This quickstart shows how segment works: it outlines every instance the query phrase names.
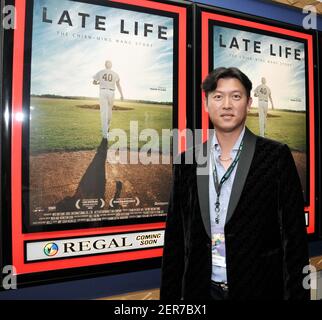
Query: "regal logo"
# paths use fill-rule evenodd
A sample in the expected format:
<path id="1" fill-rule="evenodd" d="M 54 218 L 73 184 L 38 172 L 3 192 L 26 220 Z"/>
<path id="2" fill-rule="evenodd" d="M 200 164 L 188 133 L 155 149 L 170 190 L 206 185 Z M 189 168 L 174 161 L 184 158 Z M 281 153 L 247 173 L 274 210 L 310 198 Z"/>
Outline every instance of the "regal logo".
<path id="1" fill-rule="evenodd" d="M 57 244 L 55 243 L 49 243 L 45 245 L 44 250 L 45 255 L 50 257 L 55 256 L 58 252 L 59 248 Z"/>
<path id="2" fill-rule="evenodd" d="M 80 256 L 84 256 L 122 252 L 137 250 L 148 249 L 161 248 L 164 241 L 164 230 L 153 230 L 149 231 L 143 231 L 118 234 L 105 234 L 72 238 L 68 238 L 54 239 L 42 241 L 31 241 L 26 243 L 26 262 L 49 260 L 72 258 Z"/>

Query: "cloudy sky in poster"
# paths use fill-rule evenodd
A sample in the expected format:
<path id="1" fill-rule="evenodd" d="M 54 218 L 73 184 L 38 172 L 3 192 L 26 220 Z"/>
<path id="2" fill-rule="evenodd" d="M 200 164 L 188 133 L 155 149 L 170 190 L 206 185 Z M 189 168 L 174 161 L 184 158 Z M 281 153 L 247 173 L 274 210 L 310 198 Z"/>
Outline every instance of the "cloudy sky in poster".
<path id="1" fill-rule="evenodd" d="M 146 100 L 168 102 L 173 102 L 173 18 L 113 8 L 64 0 L 34 0 L 32 50 L 31 94 L 52 94 L 66 96 L 77 96 L 98 97 L 98 87 L 92 84 L 94 74 L 100 70 L 104 69 L 105 60 L 111 60 L 113 64 L 113 70 L 119 74 L 125 99 Z M 104 26 L 105 31 L 95 29 L 95 19 L 96 15 L 106 17 Z M 68 10 L 72 26 L 67 23 L 57 24 L 64 10 Z M 146 37 L 143 36 L 143 23 L 150 23 L 154 26 L 149 28 L 154 31 Z M 165 26 L 167 40 L 158 39 L 158 26 Z M 47 8 L 46 19 L 52 20 L 52 23 L 43 22 L 43 7 Z M 89 14 L 85 21 L 86 26 L 82 27 L 82 17 L 79 13 Z M 122 19 L 124 22 L 124 28 L 129 34 L 120 33 Z M 138 24 L 138 35 L 134 35 L 134 27 L 136 20 Z M 116 98 L 120 97 L 117 92 Z M 85 40 L 85 36 L 90 38 Z"/>
<path id="2" fill-rule="evenodd" d="M 279 38 L 224 27 L 218 26 L 214 26 L 214 67 L 224 66 L 227 67 L 231 66 L 239 68 L 250 77 L 254 89 L 261 84 L 261 78 L 265 77 L 267 81 L 267 85 L 270 87 L 275 108 L 302 111 L 306 110 L 305 75 L 304 44 L 302 43 Z M 292 55 L 287 58 L 285 56 L 279 57 L 279 49 L 280 45 L 283 53 L 287 47 L 291 48 Z M 260 42 L 260 49 L 261 53 L 254 53 L 254 41 Z M 236 38 L 239 48 L 229 48 L 229 47 L 234 36 Z M 294 59 L 294 50 L 300 50 L 300 60 Z M 245 45 L 242 39 L 249 40 L 248 51 L 245 50 Z M 253 104 L 256 108 L 258 104 L 257 98 L 253 97 L 255 102 Z M 277 56 L 272 56 L 270 53 L 272 49 Z M 220 43 L 227 46 L 225 48 L 221 47 Z M 220 35 L 222 40 L 220 41 Z"/>

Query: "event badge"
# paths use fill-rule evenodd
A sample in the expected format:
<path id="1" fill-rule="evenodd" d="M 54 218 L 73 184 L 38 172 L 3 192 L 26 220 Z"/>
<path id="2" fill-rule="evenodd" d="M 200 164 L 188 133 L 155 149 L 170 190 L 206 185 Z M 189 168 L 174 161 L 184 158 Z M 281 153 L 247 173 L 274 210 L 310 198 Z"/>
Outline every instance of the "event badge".
<path id="1" fill-rule="evenodd" d="M 218 234 L 213 234 L 212 239 L 212 265 L 219 267 L 226 267 L 225 248 L 225 241 L 224 234 Z"/>

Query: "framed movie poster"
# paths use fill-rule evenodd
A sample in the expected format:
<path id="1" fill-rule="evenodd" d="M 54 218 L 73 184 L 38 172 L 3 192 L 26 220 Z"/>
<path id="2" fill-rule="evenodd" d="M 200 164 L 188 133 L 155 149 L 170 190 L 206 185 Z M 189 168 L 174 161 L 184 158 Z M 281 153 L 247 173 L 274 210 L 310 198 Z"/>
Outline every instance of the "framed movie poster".
<path id="1" fill-rule="evenodd" d="M 288 144 L 292 152 L 301 181 L 305 202 L 305 213 L 308 233 L 313 235 L 316 230 L 315 216 L 316 208 L 316 165 L 315 142 L 316 126 L 315 111 L 317 107 L 316 58 L 316 40 L 314 32 L 277 23 L 244 15 L 236 15 L 223 11 L 199 8 L 199 16 L 201 28 L 201 61 L 199 78 L 201 82 L 211 70 L 221 66 L 237 67 L 248 75 L 253 84 L 253 105 L 246 124 L 255 134 Z M 197 121 L 198 126 L 205 130 L 209 128 L 208 115 L 203 107 L 201 107 Z M 200 105 L 202 106 L 202 96 L 200 91 Z M 268 110 L 267 113 L 261 110 Z"/>
<path id="2" fill-rule="evenodd" d="M 172 175 L 172 129 L 184 130 L 187 125 L 187 19 L 188 5 L 183 2 L 136 1 L 124 0 L 107 1 L 103 0 L 21 0 L 16 2 L 17 26 L 14 32 L 12 91 L 12 174 L 11 178 L 12 202 L 12 263 L 16 268 L 21 283 L 26 283 L 42 272 L 52 271 L 46 278 L 72 275 L 77 267 L 80 274 L 126 270 L 139 266 L 143 268 L 160 266 L 165 223 Z"/>

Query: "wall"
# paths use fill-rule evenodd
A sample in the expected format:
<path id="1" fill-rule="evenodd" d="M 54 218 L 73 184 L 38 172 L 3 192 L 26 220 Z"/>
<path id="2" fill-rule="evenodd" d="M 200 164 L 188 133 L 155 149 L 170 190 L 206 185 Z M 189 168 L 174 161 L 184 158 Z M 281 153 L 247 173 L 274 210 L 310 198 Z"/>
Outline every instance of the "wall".
<path id="1" fill-rule="evenodd" d="M 301 12 L 301 10 L 286 6 L 261 0 L 199 0 L 193 2 L 199 3 L 206 4 L 223 8 L 233 10 L 258 16 L 272 19 L 301 26 L 303 19 L 306 15 Z M 322 31 L 322 17 L 318 15 L 317 20 L 317 29 Z"/>

